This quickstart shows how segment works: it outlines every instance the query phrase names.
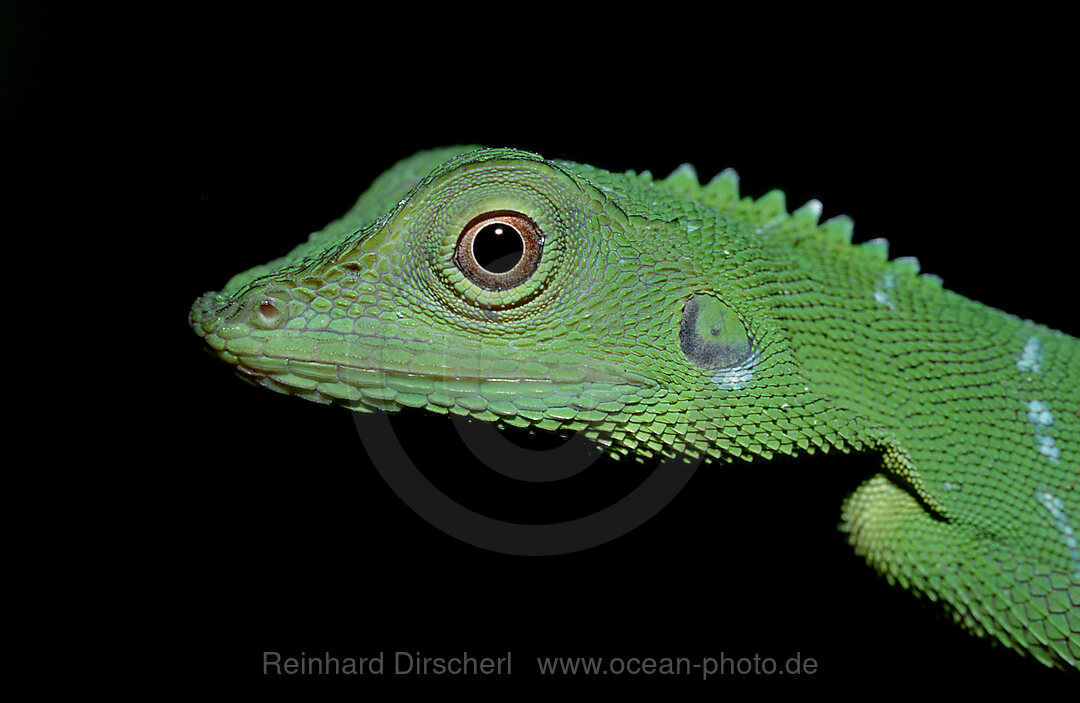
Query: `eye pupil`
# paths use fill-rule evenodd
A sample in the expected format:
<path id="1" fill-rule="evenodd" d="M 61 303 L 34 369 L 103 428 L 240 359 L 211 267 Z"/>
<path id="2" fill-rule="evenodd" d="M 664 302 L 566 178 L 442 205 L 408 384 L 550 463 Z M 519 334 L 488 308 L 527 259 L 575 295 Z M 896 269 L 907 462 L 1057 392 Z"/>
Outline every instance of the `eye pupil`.
<path id="1" fill-rule="evenodd" d="M 473 241 L 473 255 L 478 265 L 484 269 L 493 273 L 504 273 L 513 269 L 520 260 L 524 252 L 524 242 L 516 229 L 504 223 L 492 223 L 482 228 L 476 235 Z"/>
<path id="2" fill-rule="evenodd" d="M 506 210 L 488 212 L 476 217 L 461 231 L 454 251 L 453 262 L 475 285 L 490 291 L 506 291 L 524 283 L 537 271 L 543 251 L 544 236 L 536 222 L 523 213 Z"/>

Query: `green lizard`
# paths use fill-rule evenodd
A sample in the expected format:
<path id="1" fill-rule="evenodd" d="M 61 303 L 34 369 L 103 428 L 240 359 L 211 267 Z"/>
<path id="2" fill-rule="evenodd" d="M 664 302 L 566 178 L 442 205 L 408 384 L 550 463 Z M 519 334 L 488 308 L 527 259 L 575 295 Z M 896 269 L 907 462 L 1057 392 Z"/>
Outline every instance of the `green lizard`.
<path id="1" fill-rule="evenodd" d="M 516 426 L 583 433 L 614 455 L 641 458 L 658 454 L 729 461 L 830 450 L 877 452 L 884 466 L 842 505 L 842 526 L 855 550 L 891 581 L 941 602 L 961 626 L 1057 668 L 1080 668 L 1080 344 L 1077 339 L 953 294 L 912 259 L 889 260 L 883 239 L 852 245 L 852 222 L 843 216 L 819 224 L 820 204 L 813 200 L 789 214 L 779 190 L 755 199 L 739 197 L 737 175 L 728 169 L 703 186 L 688 165 L 657 181 L 648 172 L 618 174 L 513 150 L 458 147 L 418 153 L 382 174 L 348 213 L 283 257 L 235 276 L 221 292 L 204 294 L 191 309 L 190 324 L 241 375 L 271 389 L 364 412 L 415 407 Z"/>

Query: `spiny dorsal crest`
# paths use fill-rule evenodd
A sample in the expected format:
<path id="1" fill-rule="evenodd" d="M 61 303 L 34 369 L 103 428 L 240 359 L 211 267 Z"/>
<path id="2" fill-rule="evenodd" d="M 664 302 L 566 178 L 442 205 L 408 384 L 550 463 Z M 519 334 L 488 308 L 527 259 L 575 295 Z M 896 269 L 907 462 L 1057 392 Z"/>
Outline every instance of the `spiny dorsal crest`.
<path id="1" fill-rule="evenodd" d="M 656 181 L 656 184 L 715 209 L 724 211 L 737 218 L 756 225 L 759 230 L 790 238 L 794 244 L 806 240 L 819 240 L 828 246 L 852 251 L 853 221 L 848 215 L 839 215 L 819 223 L 822 207 L 821 201 L 811 199 L 791 213 L 787 211 L 785 193 L 777 189 L 769 191 L 759 198 L 740 197 L 738 173 L 732 168 L 725 168 L 704 185 L 700 184 L 696 170 L 690 163 L 684 163 L 673 170 L 667 178 Z M 882 263 L 888 262 L 888 241 L 882 238 L 876 238 L 855 246 L 854 250 L 871 261 Z M 913 257 L 899 257 L 888 264 L 899 273 L 920 275 L 920 261 Z M 941 287 L 941 279 L 933 274 L 921 274 L 922 278 L 932 285 Z"/>

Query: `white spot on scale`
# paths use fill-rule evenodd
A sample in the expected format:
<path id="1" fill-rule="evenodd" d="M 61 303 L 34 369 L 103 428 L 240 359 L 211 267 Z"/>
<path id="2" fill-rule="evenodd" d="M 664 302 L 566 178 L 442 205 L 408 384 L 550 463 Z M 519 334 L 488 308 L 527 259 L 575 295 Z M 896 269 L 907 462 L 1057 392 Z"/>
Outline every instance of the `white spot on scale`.
<path id="1" fill-rule="evenodd" d="M 891 292 L 896 288 L 896 271 L 887 271 L 880 276 L 874 288 L 873 296 L 876 301 L 893 309 L 894 303 L 890 296 Z"/>
<path id="2" fill-rule="evenodd" d="M 1042 357 L 1041 342 L 1033 335 L 1028 338 L 1020 355 L 1017 360 L 1016 364 L 1018 369 L 1026 373 L 1041 373 L 1040 365 Z"/>
<path id="3" fill-rule="evenodd" d="M 1056 445 L 1054 438 L 1050 436 L 1037 434 L 1036 437 L 1038 444 L 1039 452 L 1048 458 L 1054 463 L 1058 463 L 1060 455 L 1060 450 Z"/>
<path id="4" fill-rule="evenodd" d="M 753 379 L 755 367 L 760 358 L 759 354 L 755 352 L 739 364 L 720 370 L 709 379 L 723 390 L 741 390 L 747 387 Z"/>
<path id="5" fill-rule="evenodd" d="M 1036 429 L 1035 437 L 1038 451 L 1054 463 L 1058 463 L 1060 456 L 1060 450 L 1050 432 L 1054 420 L 1049 408 L 1042 401 L 1032 400 L 1027 405 L 1028 410 L 1027 419 Z"/>
<path id="6" fill-rule="evenodd" d="M 727 369 L 711 377 L 711 381 L 715 383 L 721 388 L 727 390 L 740 390 L 746 388 L 753 379 L 753 369 L 739 366 Z"/>
<path id="7" fill-rule="evenodd" d="M 1028 405 L 1028 420 L 1034 425 L 1038 427 L 1050 427 L 1053 423 L 1053 417 L 1046 405 L 1040 401 L 1036 400 L 1032 400 Z"/>
<path id="8" fill-rule="evenodd" d="M 1037 490 L 1035 495 L 1039 503 L 1049 512 L 1055 527 L 1061 534 L 1063 542 L 1069 551 L 1069 556 L 1075 568 L 1073 577 L 1080 578 L 1080 548 L 1074 536 L 1074 530 L 1068 520 L 1068 516 L 1065 511 L 1065 502 L 1060 496 L 1056 496 L 1048 491 Z"/>

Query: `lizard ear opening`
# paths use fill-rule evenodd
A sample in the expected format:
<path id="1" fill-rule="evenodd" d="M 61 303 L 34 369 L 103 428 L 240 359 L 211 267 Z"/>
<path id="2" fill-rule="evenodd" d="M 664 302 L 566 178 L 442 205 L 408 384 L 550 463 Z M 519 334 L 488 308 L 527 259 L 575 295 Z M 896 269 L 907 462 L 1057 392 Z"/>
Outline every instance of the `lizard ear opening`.
<path id="1" fill-rule="evenodd" d="M 679 337 L 681 350 L 688 361 L 700 368 L 711 371 L 734 368 L 751 360 L 753 353 L 752 343 L 745 326 L 733 309 L 714 296 L 706 294 L 695 294 L 685 304 L 682 312 Z"/>
<path id="2" fill-rule="evenodd" d="M 454 253 L 454 264 L 476 285 L 491 291 L 505 291 L 522 284 L 532 276 L 539 264 L 543 247 L 543 235 L 534 221 L 522 213 L 504 210 L 484 213 L 470 221 L 459 237 Z"/>

